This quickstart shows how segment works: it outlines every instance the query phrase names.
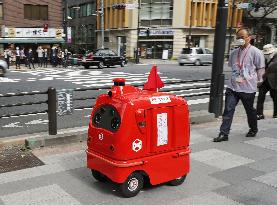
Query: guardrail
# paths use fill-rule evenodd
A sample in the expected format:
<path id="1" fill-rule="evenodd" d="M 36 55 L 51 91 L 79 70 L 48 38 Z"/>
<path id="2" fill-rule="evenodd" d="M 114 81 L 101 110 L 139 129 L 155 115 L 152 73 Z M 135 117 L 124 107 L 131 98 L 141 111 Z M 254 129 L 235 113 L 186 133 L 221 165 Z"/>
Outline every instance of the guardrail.
<path id="1" fill-rule="evenodd" d="M 0 94 L 0 98 L 8 98 L 24 96 L 44 95 L 47 96 L 47 100 L 37 101 L 29 101 L 21 103 L 7 104 L 0 104 L 0 110 L 4 108 L 18 107 L 22 106 L 31 105 L 38 105 L 47 104 L 47 109 L 38 110 L 30 112 L 16 113 L 0 115 L 0 119 L 3 118 L 8 118 L 17 116 L 18 117 L 25 115 L 39 114 L 46 113 L 48 114 L 48 131 L 49 135 L 56 135 L 57 133 L 57 91 L 54 87 L 49 87 L 47 91 L 22 92 L 18 93 L 14 93 Z M 162 89 L 159 91 L 164 92 L 185 91 L 210 88 L 210 85 L 206 85 L 204 86 L 200 86 L 184 88 L 168 88 Z M 163 82 L 167 85 L 192 83 L 207 82 L 211 80 L 210 79 L 200 79 L 196 80 L 187 80 L 169 81 Z M 100 86 L 98 87 L 82 88 L 78 88 L 71 90 L 74 92 L 92 91 L 109 90 L 112 86 Z M 91 96 L 87 97 L 74 98 L 71 100 L 75 101 L 96 100 L 97 96 Z M 190 95 L 192 94 L 184 94 L 178 96 L 185 97 L 192 97 L 205 95 L 209 95 L 211 92 L 201 92 L 201 93 Z M 73 109 L 80 109 L 91 108 L 91 106 L 80 106 Z M 143 83 L 139 84 L 131 84 L 134 86 L 139 87 L 143 86 Z"/>

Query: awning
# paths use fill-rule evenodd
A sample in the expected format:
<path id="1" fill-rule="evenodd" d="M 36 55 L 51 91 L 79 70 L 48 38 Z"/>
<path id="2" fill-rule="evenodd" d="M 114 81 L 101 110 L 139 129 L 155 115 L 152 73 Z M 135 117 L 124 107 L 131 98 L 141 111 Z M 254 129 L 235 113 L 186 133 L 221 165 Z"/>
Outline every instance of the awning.
<path id="1" fill-rule="evenodd" d="M 60 38 L 0 38 L 0 44 L 3 43 L 11 44 L 16 43 L 28 44 L 32 44 L 49 43 L 63 43 L 65 42 L 64 39 Z"/>

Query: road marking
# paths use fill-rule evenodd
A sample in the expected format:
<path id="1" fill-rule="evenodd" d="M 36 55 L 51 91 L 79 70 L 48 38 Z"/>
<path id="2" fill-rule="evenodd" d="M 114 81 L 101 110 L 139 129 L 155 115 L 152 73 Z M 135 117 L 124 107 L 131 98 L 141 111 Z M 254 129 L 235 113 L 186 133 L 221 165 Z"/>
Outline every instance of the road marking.
<path id="1" fill-rule="evenodd" d="M 49 121 L 47 120 L 37 119 L 39 120 L 33 120 L 26 123 L 24 124 L 29 125 L 42 124 L 48 124 Z"/>
<path id="2" fill-rule="evenodd" d="M 24 127 L 21 125 L 17 125 L 21 122 L 13 122 L 15 123 L 11 123 L 7 125 L 2 126 L 2 127 L 9 128 L 15 128 L 15 127 L 19 128 L 20 127 Z"/>

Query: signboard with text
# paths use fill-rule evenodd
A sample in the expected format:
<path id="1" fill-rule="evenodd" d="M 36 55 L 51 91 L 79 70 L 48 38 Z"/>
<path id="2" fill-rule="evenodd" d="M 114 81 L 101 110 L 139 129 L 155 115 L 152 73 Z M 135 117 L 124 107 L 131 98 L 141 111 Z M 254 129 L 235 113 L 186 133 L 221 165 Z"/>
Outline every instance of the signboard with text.
<path id="1" fill-rule="evenodd" d="M 50 38 L 48 37 L 55 38 L 62 38 L 63 30 L 62 28 L 50 28 L 45 32 L 44 33 L 44 28 L 19 28 L 5 27 L 3 33 L 1 34 L 5 34 L 1 37 L 18 38 Z"/>
<path id="2" fill-rule="evenodd" d="M 71 89 L 62 89 L 64 90 L 59 90 L 57 91 L 58 109 L 58 115 L 60 116 L 65 115 L 69 115 L 73 113 L 73 90 Z"/>
<path id="3" fill-rule="evenodd" d="M 174 35 L 174 31 L 172 30 L 167 29 L 163 30 L 150 30 L 149 28 L 149 36 L 170 36 Z M 139 36 L 147 36 L 146 30 L 140 30 Z"/>

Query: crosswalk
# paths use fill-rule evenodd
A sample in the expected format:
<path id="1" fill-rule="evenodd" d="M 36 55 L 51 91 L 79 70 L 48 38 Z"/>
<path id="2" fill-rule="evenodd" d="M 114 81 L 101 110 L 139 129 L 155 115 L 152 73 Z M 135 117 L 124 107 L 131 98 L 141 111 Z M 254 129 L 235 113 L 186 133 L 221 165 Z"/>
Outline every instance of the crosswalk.
<path id="1" fill-rule="evenodd" d="M 9 72 L 16 73 L 20 72 L 26 74 L 28 77 L 23 81 L 31 82 L 43 82 L 56 80 L 57 81 L 62 81 L 72 83 L 74 87 L 85 88 L 107 86 L 112 86 L 114 78 L 126 78 L 126 84 L 142 84 L 146 82 L 148 77 L 149 73 L 139 73 L 121 72 L 117 71 L 108 73 L 100 70 L 94 70 L 72 69 L 55 69 L 48 68 L 50 69 L 26 70 L 23 72 L 14 70 Z M 206 82 L 197 82 L 174 84 L 166 84 L 162 90 L 171 89 L 175 89 L 175 91 L 170 91 L 168 92 L 183 96 L 184 95 L 191 97 L 200 93 L 205 93 L 209 92 L 209 88 L 210 82 L 208 81 Z M 205 96 L 198 96 L 196 100 L 195 97 L 189 104 L 207 103 L 209 99 Z M 16 78 L 8 77 L 0 78 L 0 82 L 11 82 L 16 83 L 24 80 Z M 162 74 L 164 73 L 159 73 L 159 74 L 163 82 L 179 81 L 182 79 L 174 78 L 170 78 Z M 205 86 L 207 88 L 200 88 Z M 185 91 L 181 90 L 185 88 Z"/>

